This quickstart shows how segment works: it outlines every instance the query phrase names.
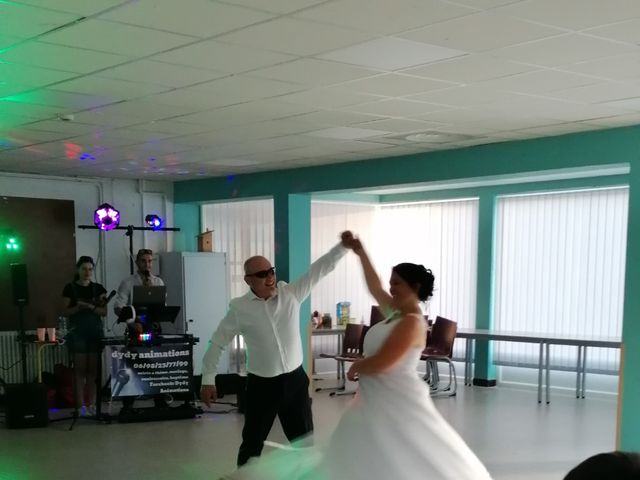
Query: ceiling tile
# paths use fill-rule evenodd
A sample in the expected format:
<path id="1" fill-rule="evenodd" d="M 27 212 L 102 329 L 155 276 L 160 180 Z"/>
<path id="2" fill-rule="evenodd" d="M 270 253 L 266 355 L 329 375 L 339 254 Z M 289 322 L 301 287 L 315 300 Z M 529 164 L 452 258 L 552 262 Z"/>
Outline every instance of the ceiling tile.
<path id="1" fill-rule="evenodd" d="M 184 3 L 171 0 L 139 0 L 129 3 L 100 16 L 100 19 L 109 20 L 192 36 L 208 37 L 241 28 L 273 17 L 273 15 L 258 11 L 236 6 L 213 2 L 209 0 L 190 0 L 186 9 Z"/>
<path id="2" fill-rule="evenodd" d="M 101 108 L 97 108 L 74 114 L 74 121 L 82 123 L 94 125 L 105 129 L 133 125 L 143 122 L 145 120 L 134 116 L 122 114 L 106 113 Z"/>
<path id="3" fill-rule="evenodd" d="M 465 56 L 443 61 L 405 70 L 402 73 L 446 81 L 465 83 L 471 83 L 515 74 L 533 70 L 534 67 L 518 63 L 504 59 L 482 54 L 472 54 Z"/>
<path id="4" fill-rule="evenodd" d="M 3 134 L 3 137 L 8 139 L 11 142 L 15 142 L 19 144 L 26 145 L 37 144 L 70 137 L 74 134 L 56 132 L 33 130 L 26 128 L 20 128 L 19 130 L 9 131 Z"/>
<path id="5" fill-rule="evenodd" d="M 141 60 L 135 62 L 109 69 L 99 73 L 98 76 L 123 80 L 135 79 L 136 82 L 142 82 L 169 87 L 182 87 L 208 81 L 225 76 L 226 74 L 209 70 L 195 68 L 184 66 L 172 65 L 167 63 L 147 60 Z"/>
<path id="6" fill-rule="evenodd" d="M 374 101 L 377 97 L 359 92 L 344 91 L 338 87 L 331 87 L 327 88 L 305 90 L 300 92 L 281 96 L 280 100 L 288 102 L 312 106 L 322 108 L 332 108 L 359 104 Z"/>
<path id="7" fill-rule="evenodd" d="M 457 4 L 465 5 L 473 8 L 485 10 L 486 9 L 490 9 L 505 5 L 519 2 L 524 0 L 456 0 Z"/>
<path id="8" fill-rule="evenodd" d="M 77 15 L 23 5 L 13 2 L 4 1 L 0 3 L 0 31 L 2 35 L 18 37 L 23 39 L 33 37 L 55 29 L 78 19 Z"/>
<path id="9" fill-rule="evenodd" d="M 209 125 L 211 130 L 233 126 L 278 119 L 303 114 L 315 110 L 311 107 L 283 102 L 276 100 L 260 100 L 236 105 L 187 115 L 180 117 L 180 121 L 192 123 Z"/>
<path id="10" fill-rule="evenodd" d="M 76 73 L 41 68 L 22 65 L 0 61 L 0 78 L 2 82 L 9 84 L 15 84 L 33 87 L 40 87 L 55 83 L 77 76 Z"/>
<path id="11" fill-rule="evenodd" d="M 532 72 L 524 73 L 481 82 L 479 86 L 487 87 L 497 90 L 501 90 L 524 93 L 541 93 L 575 87 L 598 83 L 598 80 L 587 76 L 554 70 L 545 69 Z"/>
<path id="12" fill-rule="evenodd" d="M 14 37 L 5 35 L 4 34 L 0 34 L 0 53 L 4 49 L 16 44 L 24 40 L 18 37 Z"/>
<path id="13" fill-rule="evenodd" d="M 12 62 L 14 63 L 79 73 L 87 73 L 131 60 L 128 56 L 105 53 L 38 42 L 28 42 L 0 52 L 0 61 Z"/>
<path id="14" fill-rule="evenodd" d="M 527 134 L 532 134 L 537 137 L 544 136 L 553 136 L 566 134 L 593 130 L 598 128 L 598 126 L 581 123 L 571 122 L 573 123 L 565 123 L 531 128 L 518 131 Z"/>
<path id="15" fill-rule="evenodd" d="M 460 56 L 466 54 L 466 52 L 399 38 L 385 37 L 369 41 L 321 55 L 321 58 L 357 65 L 391 71 Z"/>
<path id="16" fill-rule="evenodd" d="M 305 134 L 310 136 L 334 139 L 345 140 L 357 139 L 381 136 L 391 133 L 390 131 L 384 131 L 364 128 L 344 127 L 334 127 L 320 130 L 312 131 Z"/>
<path id="17" fill-rule="evenodd" d="M 596 84 L 555 91 L 547 94 L 547 96 L 572 101 L 586 103 L 598 103 L 640 96 L 640 84 L 633 82 L 628 83 L 614 82 L 602 82 Z"/>
<path id="18" fill-rule="evenodd" d="M 0 131 L 11 129 L 21 125 L 28 124 L 34 121 L 34 119 L 30 117 L 25 117 L 17 115 L 0 115 Z M 0 149 L 6 148 L 6 144 L 5 146 L 0 138 Z"/>
<path id="19" fill-rule="evenodd" d="M 60 133 L 67 136 L 80 135 L 96 130 L 96 125 L 83 124 L 76 121 L 72 122 L 57 120 L 46 120 L 32 123 L 26 126 L 29 130 L 35 130 Z M 62 136 L 58 138 L 63 138 Z"/>
<path id="20" fill-rule="evenodd" d="M 263 0 L 224 0 L 225 3 L 233 4 L 261 10 L 284 14 L 290 13 L 316 4 L 325 2 L 327 0 L 270 0 L 266 2 Z"/>
<path id="21" fill-rule="evenodd" d="M 354 81 L 342 84 L 341 88 L 367 93 L 391 97 L 397 97 L 410 95 L 454 86 L 454 83 L 428 79 L 400 74 L 391 73 Z"/>
<path id="22" fill-rule="evenodd" d="M 632 44 L 640 44 L 640 18 L 635 18 L 630 20 L 586 30 L 584 33 L 604 38 L 625 42 Z"/>
<path id="23" fill-rule="evenodd" d="M 97 76 L 87 76 L 61 83 L 55 86 L 57 90 L 71 92 L 93 95 L 108 95 L 115 101 L 145 96 L 168 90 L 165 86 L 119 80 L 99 77 Z"/>
<path id="24" fill-rule="evenodd" d="M 494 50 L 493 55 L 532 64 L 550 67 L 558 66 L 620 54 L 633 53 L 640 54 L 640 47 L 634 47 L 602 39 L 576 34 L 570 34 L 505 48 Z"/>
<path id="25" fill-rule="evenodd" d="M 220 41 L 297 55 L 313 55 L 355 44 L 369 39 L 372 35 L 353 30 L 288 18 L 284 17 L 246 28 L 239 31 L 219 37 Z"/>
<path id="26" fill-rule="evenodd" d="M 346 111 L 328 110 L 321 110 L 316 112 L 310 113 L 303 115 L 296 116 L 294 120 L 305 123 L 309 125 L 314 125 L 308 130 L 317 130 L 317 126 L 344 126 L 371 121 L 385 119 L 386 117 Z"/>
<path id="27" fill-rule="evenodd" d="M 187 106 L 191 106 L 193 101 L 197 101 L 194 106 L 200 105 L 202 110 L 209 108 L 226 106 L 259 99 L 278 96 L 284 94 L 293 92 L 301 89 L 300 85 L 271 80 L 253 78 L 246 76 L 237 75 L 232 77 L 227 77 L 190 88 L 156 95 L 154 99 L 161 103 L 176 101 Z M 185 93 L 184 98 L 180 93 Z M 189 96 L 193 95 L 193 99 Z"/>
<path id="28" fill-rule="evenodd" d="M 619 107 L 625 109 L 632 110 L 640 113 L 640 95 L 639 97 L 608 101 L 609 102 L 604 102 L 599 105 L 604 105 L 614 107 Z"/>
<path id="29" fill-rule="evenodd" d="M 50 0 L 20 0 L 20 3 L 50 9 L 54 7 L 53 9 L 78 14 L 83 16 L 87 16 L 95 14 L 99 12 L 104 11 L 122 4 L 124 0 L 93 0 L 89 1 L 85 0 L 56 0 L 54 5 Z"/>
<path id="30" fill-rule="evenodd" d="M 554 0 L 529 0 L 512 4 L 497 9 L 498 12 L 549 25 L 553 25 L 574 30 L 581 30 L 587 28 L 625 20 L 635 17 L 640 17 L 640 3 L 635 0 L 608 0 L 604 2 L 600 0 L 564 0 L 560 1 Z"/>
<path id="31" fill-rule="evenodd" d="M 0 80 L 0 99 L 17 95 L 28 92 L 33 90 L 38 87 L 17 84 L 13 83 L 4 83 Z"/>
<path id="32" fill-rule="evenodd" d="M 192 37 L 111 22 L 89 19 L 78 24 L 47 35 L 46 42 L 56 44 L 83 48 L 132 56 L 141 56 L 150 55 L 194 41 L 196 40 Z"/>
<path id="33" fill-rule="evenodd" d="M 18 115 L 32 118 L 33 119 L 43 119 L 54 118 L 58 116 L 59 112 L 59 108 L 40 105 L 35 105 L 22 102 L 19 103 L 10 101 L 0 100 L 0 112 L 2 112 L 2 116 L 7 116 Z"/>
<path id="34" fill-rule="evenodd" d="M 564 31 L 556 28 L 536 24 L 491 12 L 482 12 L 431 25 L 399 35 L 402 37 L 411 40 L 469 52 L 481 52 L 516 44 L 544 38 L 564 33 Z"/>
<path id="35" fill-rule="evenodd" d="M 160 133 L 168 136 L 185 135 L 206 132 L 213 129 L 211 125 L 203 124 L 201 125 L 193 123 L 189 123 L 172 120 L 158 120 L 136 125 L 127 129 L 131 132 L 147 132 L 156 134 Z"/>
<path id="36" fill-rule="evenodd" d="M 617 115 L 626 113 L 630 113 L 628 109 L 606 106 L 608 105 L 589 105 L 566 102 L 550 98 L 537 97 L 521 95 L 519 99 L 512 99 L 506 104 L 495 104 L 487 107 L 488 112 L 506 116 L 515 115 L 520 116 L 525 115 L 532 118 L 547 118 L 559 120 L 566 122 L 573 121 L 581 121 L 596 118 Z"/>
<path id="37" fill-rule="evenodd" d="M 377 71 L 330 61 L 307 58 L 251 72 L 250 76 L 260 77 L 297 83 L 315 86 L 324 86 L 374 75 L 380 72 Z"/>
<path id="38" fill-rule="evenodd" d="M 634 54 L 626 54 L 589 61 L 577 63 L 562 67 L 563 69 L 614 80 L 625 80 L 640 77 L 640 55 Z"/>
<path id="39" fill-rule="evenodd" d="M 185 65 L 200 68 L 207 68 L 217 71 L 228 73 L 238 73 L 290 61 L 297 57 L 289 55 L 263 50 L 259 48 L 252 48 L 212 41 L 205 41 L 179 48 L 153 56 L 151 59 L 179 65 Z"/>
<path id="40" fill-rule="evenodd" d="M 370 128 L 378 130 L 384 130 L 396 133 L 407 133 L 428 130 L 436 126 L 440 126 L 441 124 L 434 122 L 428 122 L 404 119 L 383 119 L 364 123 L 356 124 L 363 128 Z"/>
<path id="41" fill-rule="evenodd" d="M 346 107 L 350 110 L 359 113 L 364 113 L 394 117 L 411 117 L 428 113 L 434 111 L 446 110 L 448 107 L 426 103 L 412 101 L 400 99 L 389 99 L 350 107 Z"/>
<path id="42" fill-rule="evenodd" d="M 122 102 L 116 104 L 103 107 L 94 110 L 95 118 L 99 115 L 107 115 L 108 117 L 113 115 L 128 117 L 142 121 L 153 121 L 186 114 L 196 110 L 183 105 L 169 106 L 171 105 L 164 105 L 156 101 L 156 96 L 149 99 L 141 99 Z M 88 121 L 86 123 L 93 123 Z"/>
<path id="43" fill-rule="evenodd" d="M 379 35 L 384 34 L 388 35 L 457 17 L 473 13 L 473 9 L 436 0 L 422 0 L 417 2 L 412 0 L 397 0 L 390 2 L 383 0 L 342 0 L 333 2 L 327 2 L 315 7 L 307 9 L 295 15 L 296 17 L 370 32 Z"/>
<path id="44" fill-rule="evenodd" d="M 601 127 L 614 127 L 640 124 L 640 113 L 635 113 L 631 114 L 628 114 L 603 118 L 589 120 L 584 123 L 595 125 Z"/>
<path id="45" fill-rule="evenodd" d="M 82 110 L 113 103 L 113 101 L 110 97 L 85 95 L 66 92 L 50 89 L 43 89 L 35 91 L 11 96 L 4 99 L 19 103 L 27 103 L 61 107 L 61 113 L 65 114 L 71 112 Z"/>

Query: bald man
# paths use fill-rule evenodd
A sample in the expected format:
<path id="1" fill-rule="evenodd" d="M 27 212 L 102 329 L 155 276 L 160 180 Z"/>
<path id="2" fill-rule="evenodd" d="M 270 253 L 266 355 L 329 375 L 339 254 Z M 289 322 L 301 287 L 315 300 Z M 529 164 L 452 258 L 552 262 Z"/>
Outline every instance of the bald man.
<path id="1" fill-rule="evenodd" d="M 300 330 L 300 305 L 309 295 L 313 287 L 325 276 L 333 270 L 338 262 L 346 253 L 352 234 L 348 231 L 341 234 L 341 242 L 313 263 L 308 271 L 296 281 L 289 284 L 283 281 L 277 282 L 275 269 L 269 260 L 261 256 L 250 257 L 244 264 L 245 280 L 251 290 L 243 296 L 231 300 L 228 311 L 213 335 L 203 359 L 201 398 L 208 407 L 217 397 L 215 382 L 218 361 L 223 350 L 237 334 L 243 335 L 247 351 L 247 401 L 242 439 L 237 460 L 238 466 L 244 465 L 251 457 L 259 457 L 277 414 L 287 438 L 291 441 L 313 431 L 313 424 L 310 399 L 308 394 L 309 380 L 302 367 L 303 353 Z"/>

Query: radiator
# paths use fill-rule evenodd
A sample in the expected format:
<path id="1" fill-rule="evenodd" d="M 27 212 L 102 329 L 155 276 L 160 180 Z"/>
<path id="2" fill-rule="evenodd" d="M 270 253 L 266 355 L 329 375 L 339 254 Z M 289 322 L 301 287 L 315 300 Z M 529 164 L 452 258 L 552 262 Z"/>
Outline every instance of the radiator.
<path id="1" fill-rule="evenodd" d="M 7 331 L 9 332 L 0 332 L 0 379 L 7 383 L 19 383 L 23 381 L 22 376 L 22 366 L 20 362 L 20 346 L 17 340 L 17 332 Z M 53 368 L 55 364 L 60 364 L 69 365 L 67 348 L 62 345 L 57 346 L 49 346 L 45 347 L 42 353 L 43 365 L 43 371 L 53 373 Z M 30 343 L 26 345 L 27 382 L 36 381 L 37 377 L 36 364 L 36 358 L 37 348 L 35 344 Z M 31 333 L 35 334 L 35 332 L 26 332 Z"/>

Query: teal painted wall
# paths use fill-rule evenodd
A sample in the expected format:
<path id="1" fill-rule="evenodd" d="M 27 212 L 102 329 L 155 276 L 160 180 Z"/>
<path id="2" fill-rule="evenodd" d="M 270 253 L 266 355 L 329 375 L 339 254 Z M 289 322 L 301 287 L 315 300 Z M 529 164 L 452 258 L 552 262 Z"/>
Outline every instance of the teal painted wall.
<path id="1" fill-rule="evenodd" d="M 618 405 L 619 409 L 618 441 L 620 449 L 632 451 L 640 451 L 640 162 L 635 162 L 630 180 L 630 191 L 625 286 L 623 334 L 623 370 L 621 376 L 620 396 Z"/>
<path id="2" fill-rule="evenodd" d="M 629 175 L 619 175 L 606 178 L 583 179 L 454 190 L 380 197 L 381 201 L 414 201 L 418 199 L 437 199 L 527 192 L 549 188 L 556 189 L 622 184 L 629 184 L 631 189 L 624 316 L 624 372 L 621 383 L 618 438 L 619 447 L 626 450 L 640 450 L 640 294 L 640 166 L 640 126 L 620 128 L 523 141 L 504 143 L 400 157 L 244 175 L 181 182 L 175 183 L 176 221 L 182 223 L 179 204 L 315 192 L 328 192 L 429 182 L 438 182 L 503 175 L 514 175 L 558 169 L 585 168 L 628 163 L 631 169 Z M 491 295 L 485 274 L 479 273 L 478 281 L 483 283 L 477 304 L 479 325 L 490 321 Z M 484 243 L 483 252 L 487 250 L 488 232 L 494 228 L 486 224 L 489 214 L 485 213 L 479 241 Z M 285 206 L 282 200 L 276 203 L 276 217 Z M 291 251 L 289 262 L 297 254 Z M 485 356 L 488 361 L 491 353 L 488 349 Z"/>
<path id="3" fill-rule="evenodd" d="M 197 251 L 197 236 L 200 232 L 200 206 L 196 204 L 174 203 L 174 220 L 176 227 L 182 229 L 174 234 L 174 251 Z"/>
<path id="4" fill-rule="evenodd" d="M 274 195 L 275 257 L 275 265 L 277 269 L 278 280 L 283 280 L 289 282 L 297 279 L 308 270 L 311 262 L 310 242 L 311 220 L 311 194 L 284 194 Z M 311 315 L 309 298 L 301 305 L 299 317 L 304 359 L 303 366 L 307 368 L 308 348 L 308 329 Z"/>

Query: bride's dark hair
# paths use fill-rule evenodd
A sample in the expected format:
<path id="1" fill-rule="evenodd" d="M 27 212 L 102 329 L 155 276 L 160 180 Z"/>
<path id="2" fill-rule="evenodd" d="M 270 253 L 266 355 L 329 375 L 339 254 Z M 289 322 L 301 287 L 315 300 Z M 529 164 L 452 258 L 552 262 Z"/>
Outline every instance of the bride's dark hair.
<path id="1" fill-rule="evenodd" d="M 417 288 L 418 297 L 421 301 L 425 301 L 433 295 L 434 277 L 430 269 L 426 269 L 423 265 L 419 265 L 412 263 L 401 263 L 393 267 L 392 271 L 401 277 L 407 284 L 413 288 Z"/>

